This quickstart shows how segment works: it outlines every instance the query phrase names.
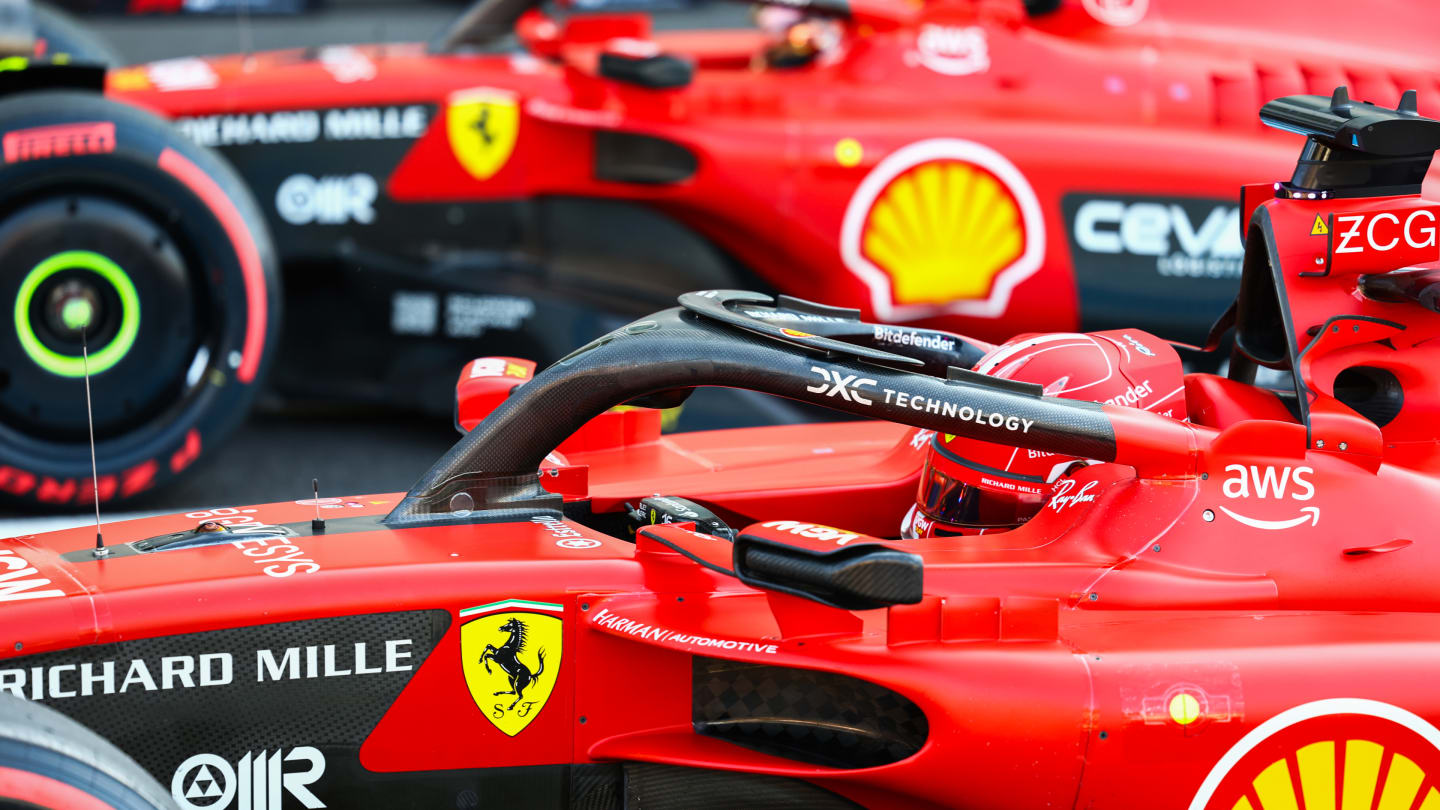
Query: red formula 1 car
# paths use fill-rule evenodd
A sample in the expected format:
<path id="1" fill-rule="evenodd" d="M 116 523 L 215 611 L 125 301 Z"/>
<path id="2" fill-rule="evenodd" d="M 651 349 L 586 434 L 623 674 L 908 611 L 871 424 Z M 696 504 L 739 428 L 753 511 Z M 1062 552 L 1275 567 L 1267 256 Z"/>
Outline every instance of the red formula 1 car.
<path id="1" fill-rule="evenodd" d="M 94 385 L 102 498 L 118 502 L 182 473 L 226 434 L 273 362 L 282 393 L 448 408 L 450 370 L 479 353 L 554 359 L 570 347 L 699 288 L 758 288 L 859 308 L 870 320 L 950 329 L 994 340 L 1027 330 L 1133 326 L 1195 341 L 1233 295 L 1242 260 L 1233 190 L 1246 179 L 1281 172 L 1291 159 L 1285 138 L 1262 130 L 1251 113 L 1265 98 L 1350 84 L 1357 96 L 1394 104 L 1402 87 L 1433 87 L 1440 72 L 1429 36 L 1440 19 L 1429 4 L 1355 5 L 1316 12 L 1310 3 L 1158 0 L 890 0 L 786 2 L 762 10 L 763 30 L 654 31 L 645 14 L 552 17 L 536 2 L 481 2 L 433 44 L 344 47 L 159 62 L 110 72 L 108 96 L 170 117 L 192 143 L 171 142 L 131 116 L 49 97 L 0 103 L 0 127 L 12 145 L 0 170 L 0 260 L 17 270 L 0 292 L 21 314 L 17 335 L 0 339 L 0 497 L 65 506 L 87 502 L 89 469 L 76 332 L 55 315 L 70 299 L 98 309 Z M 166 145 L 209 176 L 234 206 L 225 206 L 157 161 Z M 893 347 L 914 337 L 902 327 L 878 333 Z M 226 166 L 196 155 L 195 145 L 214 148 Z M 281 300 L 296 314 L 279 329 Z"/>
<path id="2" fill-rule="evenodd" d="M 1440 134 L 1407 97 L 1396 111 L 1349 100 L 1343 92 L 1271 101 L 1261 116 L 1309 138 L 1290 181 L 1247 187 L 1242 206 L 1247 227 L 1240 295 L 1224 321 L 1237 331 L 1229 378 L 1195 373 L 1183 379 L 1185 420 L 1131 407 L 1050 397 L 1036 384 L 954 367 L 879 342 L 850 311 L 747 293 L 708 291 L 607 334 L 536 375 L 525 362 L 489 357 L 470 364 L 460 381 L 461 419 L 478 423 L 409 493 L 205 510 L 108 526 L 104 553 L 85 529 L 14 539 L 0 546 L 0 796 L 25 806 L 230 808 L 411 807 L 1190 808 L 1433 808 L 1440 800 L 1440 702 L 1428 678 L 1440 655 L 1429 507 L 1437 502 L 1434 374 L 1440 280 L 1440 207 L 1417 194 Z M 1069 472 L 1065 492 L 1016 529 L 959 536 L 890 541 L 915 493 L 925 451 L 960 438 L 1094 461 Z M 659 436 L 654 406 L 703 384 L 745 387 L 883 420 Z M 780 325 L 806 314 L 847 340 Z M 1112 342 L 1145 356 L 1162 348 L 1132 334 Z M 1262 367 L 1285 381 L 1277 390 L 1250 383 Z M 1039 344 L 1030 337 L 979 367 Z"/>

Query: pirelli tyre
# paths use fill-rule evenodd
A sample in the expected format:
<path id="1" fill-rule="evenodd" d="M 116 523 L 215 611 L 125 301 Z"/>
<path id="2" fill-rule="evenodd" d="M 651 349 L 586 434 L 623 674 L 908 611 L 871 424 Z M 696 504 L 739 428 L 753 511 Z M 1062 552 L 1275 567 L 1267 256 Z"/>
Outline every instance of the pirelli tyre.
<path id="1" fill-rule="evenodd" d="M 117 67 L 125 63 L 100 36 L 86 28 L 72 16 L 46 3 L 33 3 L 31 10 L 32 23 L 34 27 L 35 56 L 51 59 L 60 54 L 68 56 L 71 61 L 104 65 L 108 67 Z"/>
<path id="2" fill-rule="evenodd" d="M 167 123 L 143 111 L 83 92 L 42 92 L 0 99 L 0 395 L 0 500 L 57 508 L 81 506 L 93 499 L 87 425 L 86 369 L 94 421 L 99 497 L 111 503 L 144 495 L 187 471 L 202 454 L 212 451 L 242 420 L 264 378 L 278 333 L 281 305 L 275 256 L 258 208 L 238 176 L 216 155 L 181 138 Z"/>
<path id="3" fill-rule="evenodd" d="M 15 808 L 54 808 L 58 810 L 149 810 L 175 807 L 170 794 L 132 759 L 98 735 L 48 707 L 0 693 L 0 810 Z"/>

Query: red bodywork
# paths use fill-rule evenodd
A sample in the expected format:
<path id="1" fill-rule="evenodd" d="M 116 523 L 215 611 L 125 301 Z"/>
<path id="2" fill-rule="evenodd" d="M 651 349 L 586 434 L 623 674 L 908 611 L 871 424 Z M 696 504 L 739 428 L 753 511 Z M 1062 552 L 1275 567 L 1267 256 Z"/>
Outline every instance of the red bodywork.
<path id="1" fill-rule="evenodd" d="M 1440 17 L 1426 4 L 1387 3 L 1382 13 L 1362 4 L 1316 11 L 1311 3 L 1151 0 L 1065 0 L 1052 12 L 1028 16 L 1019 0 L 883 1 L 855 5 L 835 47 L 804 67 L 759 68 L 766 39 L 759 31 L 653 31 L 645 15 L 580 16 L 562 23 L 528 11 L 516 28 L 523 49 L 514 53 L 432 53 L 417 45 L 326 49 L 319 57 L 297 51 L 159 63 L 112 72 L 109 94 L 177 118 L 244 115 L 289 110 L 434 105 L 427 127 L 388 177 L 378 177 L 387 200 L 402 204 L 577 197 L 641 203 L 684 225 L 780 291 L 862 309 L 868 319 L 936 326 L 992 340 L 1025 331 L 1126 326 L 1196 341 L 1229 299 L 1240 268 L 1234 190 L 1241 182 L 1288 172 L 1292 150 L 1284 137 L 1262 129 L 1253 112 L 1264 99 L 1349 85 L 1354 97 L 1392 104 L 1403 88 L 1419 87 L 1424 114 L 1440 73 L 1429 36 Z M 695 64 L 694 81 L 679 89 L 653 90 L 599 76 L 599 52 L 636 48 L 638 38 Z M 689 155 L 694 166 L 656 175 L 646 141 L 629 153 L 600 137 L 617 133 L 657 138 Z M 263 206 L 270 208 L 279 178 L 250 179 Z M 471 126 L 480 108 L 493 111 L 483 146 Z M 319 172 L 299 156 L 280 158 L 297 172 Z M 291 226 L 271 215 L 283 253 Z M 212 132 L 207 143 L 237 143 Z M 344 172 L 390 170 L 354 165 Z M 383 212 L 371 227 L 385 234 Z"/>
<path id="2" fill-rule="evenodd" d="M 970 537 L 889 542 L 914 495 L 928 433 L 878 421 L 659 436 L 657 411 L 609 411 L 549 455 L 539 480 L 593 518 L 660 490 L 705 504 L 744 533 L 802 547 L 881 543 L 924 558 L 924 596 L 918 603 L 855 612 L 744 585 L 701 564 L 726 557 L 729 545 L 676 525 L 646 527 L 633 545 L 568 518 L 395 529 L 362 522 L 393 509 L 400 494 L 200 511 L 109 526 L 106 539 L 115 546 L 212 520 L 241 529 L 255 523 L 301 525 L 319 511 L 331 527 L 279 540 L 243 539 L 198 549 L 88 559 L 89 529 L 18 538 L 0 547 L 0 601 L 5 601 L 0 687 L 65 709 L 77 672 L 31 667 L 34 656 L 92 645 L 297 620 L 421 609 L 441 611 L 451 622 L 357 751 L 361 767 L 398 778 L 439 769 L 498 769 L 606 762 L 655 763 L 797 778 L 871 807 L 1115 808 L 1434 807 L 1440 796 L 1440 706 L 1428 675 L 1440 659 L 1429 507 L 1440 499 L 1434 425 L 1437 314 L 1409 300 L 1379 301 L 1358 292 L 1359 272 L 1384 273 L 1416 257 L 1386 252 L 1404 243 L 1436 260 L 1435 204 L 1408 197 L 1251 200 L 1250 260 L 1278 260 L 1280 339 L 1293 341 L 1310 425 L 1301 424 L 1271 391 L 1207 374 L 1186 376 L 1187 423 L 1115 404 L 1102 407 L 1114 430 L 1114 460 L 1076 473 L 1096 496 L 1053 505 L 1017 530 Z M 696 732 L 696 662 L 719 659 L 767 668 L 851 675 L 909 699 L 929 721 L 923 747 L 895 762 L 862 768 L 827 767 L 754 750 Z M 472 697 L 464 635 L 479 606 L 548 615 L 553 691 L 518 733 L 485 721 L 490 696 Z M 1390 419 L 1366 418 L 1340 402 L 1345 369 L 1385 369 L 1409 394 Z M 1354 222 L 1381 224 L 1320 234 L 1316 222 Z M 239 750 L 294 746 L 296 741 L 245 740 Z"/>

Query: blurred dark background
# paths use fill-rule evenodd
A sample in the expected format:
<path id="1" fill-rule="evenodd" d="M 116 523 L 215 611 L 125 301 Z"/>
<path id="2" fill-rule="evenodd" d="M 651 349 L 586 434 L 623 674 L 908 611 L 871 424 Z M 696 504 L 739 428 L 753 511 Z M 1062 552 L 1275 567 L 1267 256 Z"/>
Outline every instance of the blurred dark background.
<path id="1" fill-rule="evenodd" d="M 403 490 L 459 437 L 448 419 L 410 412 L 357 407 L 287 403 L 263 398 L 246 423 L 218 453 L 206 454 L 193 472 L 176 484 L 117 509 L 101 511 L 106 521 L 143 514 L 310 497 L 311 479 L 319 479 L 322 495 L 367 494 Z M 58 3 L 106 40 L 126 62 L 135 63 L 186 56 L 357 43 L 427 41 L 465 9 L 461 2 L 402 2 L 395 0 L 334 0 L 300 13 L 261 13 L 228 0 L 188 0 L 187 7 L 206 11 L 140 15 L 116 13 L 99 0 Z M 770 423 L 791 417 L 786 405 L 760 395 L 718 390 L 702 391 L 684 408 L 677 428 L 687 430 Z M 686 9 L 674 0 L 646 4 L 647 10 L 656 10 L 656 28 L 745 26 L 748 7 L 740 3 L 720 3 Z M 0 537 L 83 524 L 94 519 L 83 511 L 73 514 L 30 515 L 0 513 Z M 300 0 L 279 0 L 280 5 L 300 6 Z"/>

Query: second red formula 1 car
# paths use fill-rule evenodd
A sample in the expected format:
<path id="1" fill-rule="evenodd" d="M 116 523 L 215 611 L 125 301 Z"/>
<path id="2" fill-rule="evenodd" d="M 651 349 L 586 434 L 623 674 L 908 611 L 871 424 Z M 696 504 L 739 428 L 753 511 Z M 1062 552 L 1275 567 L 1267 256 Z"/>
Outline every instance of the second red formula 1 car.
<path id="1" fill-rule="evenodd" d="M 1138 408 L 1174 352 L 1142 332 L 1097 335 L 1123 374 L 1151 375 L 1111 403 L 1084 402 L 995 367 L 1075 336 L 1028 336 L 997 350 L 949 336 L 987 355 L 973 370 L 878 343 L 853 310 L 711 289 L 605 335 L 535 375 L 527 361 L 486 357 L 467 366 L 457 393 L 469 433 L 407 493 L 210 509 L 107 526 L 102 549 L 89 529 L 17 538 L 0 546 L 0 799 L 43 807 L 196 808 L 446 807 L 623 808 L 1152 808 L 1156 810 L 1431 809 L 1440 804 L 1440 705 L 1430 675 L 1440 660 L 1439 551 L 1428 538 L 1440 492 L 1435 429 L 1440 207 L 1417 194 L 1440 137 L 1440 122 L 1420 117 L 1409 93 L 1394 110 L 1350 100 L 1343 91 L 1271 101 L 1261 117 L 1308 139 L 1291 180 L 1248 187 L 1241 203 L 1247 225 L 1240 295 L 1220 326 L 1236 329 L 1230 375 L 1186 374 L 1168 415 Z M 897 541 L 901 519 L 960 441 L 1068 460 L 1044 504 L 1015 526 Z M 654 410 L 700 385 L 736 386 L 811 402 L 878 421 L 660 436 Z M 816 315 L 832 337 L 779 324 Z M 1261 367 L 1285 380 L 1277 389 L 1252 383 Z"/>
<path id="2" fill-rule="evenodd" d="M 174 189 L 128 118 L 54 100 L 0 104 L 0 127 L 16 145 L 0 170 L 0 260 L 19 268 L 0 299 L 17 301 L 34 341 L 1 338 L 0 496 L 39 504 L 81 505 L 89 468 L 79 379 L 63 374 L 79 355 L 78 341 L 37 303 L 83 298 L 101 306 L 100 349 L 117 362 L 94 373 L 103 497 L 113 501 L 150 491 L 216 445 L 274 361 L 276 386 L 288 396 L 380 401 L 447 411 L 449 371 L 479 353 L 554 359 L 570 347 L 699 288 L 754 288 L 858 308 L 893 348 L 914 339 L 908 325 L 950 329 L 992 340 L 1034 329 L 1137 327 L 1196 342 L 1234 294 L 1242 257 L 1234 189 L 1244 180 L 1282 172 L 1292 157 L 1284 137 L 1263 131 L 1250 114 L 1265 98 L 1350 84 L 1357 97 L 1395 104 L 1401 87 L 1433 88 L 1440 71 L 1428 34 L 1440 21 L 1432 4 L 1392 2 L 1314 10 L 1311 3 L 1161 0 L 830 1 L 769 3 L 750 30 L 656 30 L 645 14 L 560 15 L 535 2 L 479 2 L 434 43 L 347 47 L 170 60 L 110 72 L 108 96 L 161 113 L 194 143 L 217 150 L 248 189 L 212 170 L 237 209 L 226 216 L 254 236 L 217 238 L 203 199 Z M 151 164 L 114 178 L 66 168 L 108 159 L 49 140 L 109 122 L 118 126 L 113 155 Z M 72 260 L 27 295 L 22 281 L 63 247 Z M 101 272 L 107 260 L 135 282 L 137 306 L 128 308 Z M 164 338 L 175 348 L 157 359 L 123 349 Z M 136 343 L 113 340 L 133 323 Z M 280 301 L 297 315 L 279 326 Z"/>

